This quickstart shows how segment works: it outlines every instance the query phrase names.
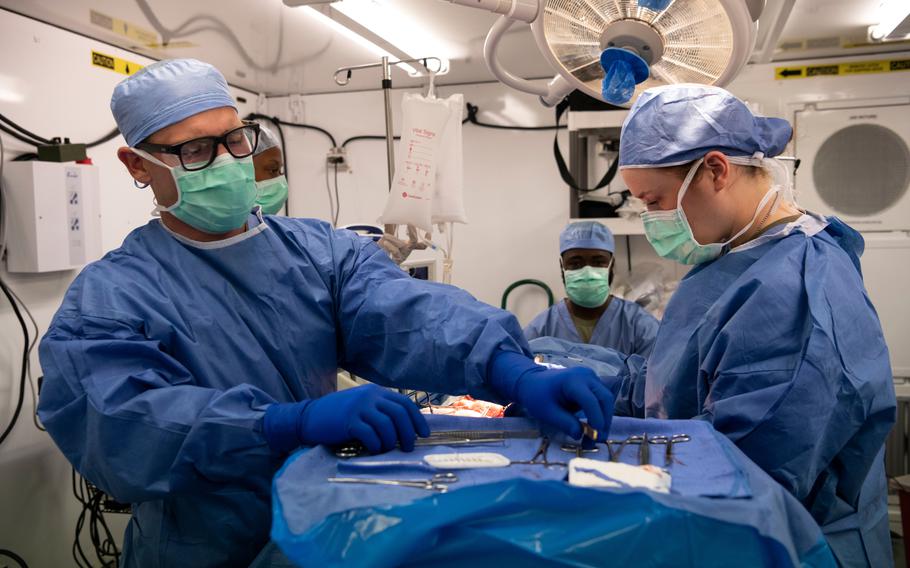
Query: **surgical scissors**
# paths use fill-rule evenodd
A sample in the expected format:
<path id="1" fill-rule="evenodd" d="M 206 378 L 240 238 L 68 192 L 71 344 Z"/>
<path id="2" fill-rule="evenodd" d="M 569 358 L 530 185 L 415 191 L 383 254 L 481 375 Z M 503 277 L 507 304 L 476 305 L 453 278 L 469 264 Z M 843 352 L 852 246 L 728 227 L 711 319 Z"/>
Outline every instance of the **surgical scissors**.
<path id="1" fill-rule="evenodd" d="M 435 491 L 443 493 L 449 491 L 449 484 L 455 483 L 459 480 L 454 473 L 448 472 L 436 474 L 428 479 L 422 479 L 400 480 L 377 478 L 339 477 L 333 477 L 327 478 L 330 483 L 366 484 L 387 485 L 405 487 Z"/>

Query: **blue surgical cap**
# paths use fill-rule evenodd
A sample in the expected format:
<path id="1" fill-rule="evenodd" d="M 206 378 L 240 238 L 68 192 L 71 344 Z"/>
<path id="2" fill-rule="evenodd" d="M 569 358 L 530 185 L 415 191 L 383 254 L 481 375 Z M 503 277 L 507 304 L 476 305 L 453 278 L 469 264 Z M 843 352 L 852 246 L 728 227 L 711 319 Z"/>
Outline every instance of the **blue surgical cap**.
<path id="1" fill-rule="evenodd" d="M 601 223 L 594 221 L 581 221 L 568 224 L 560 235 L 560 254 L 572 249 L 594 249 L 607 251 L 611 253 L 615 251 L 614 237 L 611 231 Z"/>
<path id="2" fill-rule="evenodd" d="M 700 158 L 714 149 L 730 156 L 752 156 L 758 153 L 770 158 L 781 154 L 792 136 L 792 127 L 785 119 L 755 116 L 743 102 L 724 89 L 714 86 L 691 84 L 676 84 L 645 90 L 631 108 L 622 128 L 619 157 L 619 167 L 661 167 L 685 164 Z"/>
<path id="3" fill-rule="evenodd" d="M 121 82 L 115 87 L 110 106 L 117 125 L 129 146 L 134 146 L 155 132 L 189 117 L 207 110 L 224 107 L 236 108 L 236 104 L 228 89 L 226 81 L 222 74 L 212 65 L 193 59 L 174 59 L 160 61 L 145 67 Z"/>
<path id="4" fill-rule="evenodd" d="M 269 149 L 277 147 L 280 148 L 280 144 L 278 138 L 271 130 L 260 124 L 260 130 L 257 147 L 253 156 L 261 154 Z"/>

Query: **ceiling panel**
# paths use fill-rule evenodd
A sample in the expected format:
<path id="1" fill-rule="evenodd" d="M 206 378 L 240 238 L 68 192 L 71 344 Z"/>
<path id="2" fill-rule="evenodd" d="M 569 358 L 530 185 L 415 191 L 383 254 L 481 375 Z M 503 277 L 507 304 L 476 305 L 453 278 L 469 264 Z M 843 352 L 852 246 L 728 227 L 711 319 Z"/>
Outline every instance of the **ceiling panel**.
<path id="1" fill-rule="evenodd" d="M 0 0 L 1 6 L 155 58 L 174 57 L 197 57 L 217 65 L 234 85 L 269 94 L 309 93 L 339 90 L 331 78 L 336 67 L 377 61 L 377 55 L 350 39 L 334 31 L 304 8 L 288 8 L 279 0 L 47 0 Z M 496 15 L 451 4 L 442 0 L 382 0 L 407 14 L 426 31 L 453 47 L 453 54 L 420 53 L 452 57 L 451 73 L 439 79 L 440 84 L 494 80 L 482 60 L 483 40 Z M 859 36 L 872 21 L 877 0 L 799 0 L 783 28 L 782 39 L 793 43 L 813 38 Z M 551 76 L 526 24 L 517 24 L 499 49 L 503 65 L 514 73 L 531 78 Z M 379 87 L 378 70 L 356 73 L 347 89 L 371 89 Z M 397 70 L 393 78 L 397 86 L 416 86 L 423 82 Z M 775 59 L 819 54 L 791 50 L 775 53 Z M 833 54 L 858 53 L 857 49 L 843 50 L 838 45 Z M 782 1 L 769 0 L 769 9 Z M 759 25 L 770 26 L 767 17 Z M 161 45 L 162 39 L 170 40 L 167 45 Z M 122 23 L 128 26 L 124 36 Z"/>

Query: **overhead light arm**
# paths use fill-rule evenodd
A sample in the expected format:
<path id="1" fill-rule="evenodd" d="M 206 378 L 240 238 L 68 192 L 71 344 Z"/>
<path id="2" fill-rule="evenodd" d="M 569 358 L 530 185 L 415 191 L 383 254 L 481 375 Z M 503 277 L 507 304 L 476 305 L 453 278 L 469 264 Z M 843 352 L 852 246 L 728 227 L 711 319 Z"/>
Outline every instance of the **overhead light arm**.
<path id="1" fill-rule="evenodd" d="M 513 20 L 523 21 L 529 24 L 538 18 L 539 12 L 539 2 L 536 0 L 447 0 L 454 4 L 485 10 L 506 16 Z"/>
<path id="2" fill-rule="evenodd" d="M 501 82 L 519 91 L 539 96 L 544 106 L 553 106 L 574 89 L 569 83 L 559 75 L 555 76 L 546 86 L 514 75 L 502 67 L 498 60 L 496 53 L 500 41 L 514 22 L 509 16 L 503 15 L 494 24 L 487 35 L 484 47 L 484 59 L 491 73 Z"/>

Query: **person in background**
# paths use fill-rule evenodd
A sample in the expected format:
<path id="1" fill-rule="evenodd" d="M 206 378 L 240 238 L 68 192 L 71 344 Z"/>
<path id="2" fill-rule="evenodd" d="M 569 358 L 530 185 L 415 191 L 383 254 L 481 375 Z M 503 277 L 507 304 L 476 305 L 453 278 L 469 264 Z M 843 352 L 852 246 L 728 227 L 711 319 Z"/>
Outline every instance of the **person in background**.
<path id="1" fill-rule="evenodd" d="M 458 288 L 410 278 L 372 241 L 317 220 L 263 215 L 255 203 L 257 193 L 251 156 L 257 147 L 260 125 L 241 121 L 224 77 L 214 67 L 194 59 L 157 61 L 127 78 L 114 89 L 111 110 L 127 144 L 117 155 L 137 184 L 151 185 L 160 217 L 133 231 L 118 248 L 88 266 L 75 278 L 40 345 L 40 360 L 45 375 L 38 412 L 51 437 L 81 475 L 118 500 L 132 504 L 133 513 L 125 535 L 121 568 L 247 567 L 269 539 L 271 478 L 290 453 L 300 446 L 341 444 L 356 440 L 373 452 L 414 448 L 416 437 L 430 435 L 426 420 L 409 398 L 374 384 L 335 392 L 338 367 L 385 386 L 461 394 L 502 402 L 516 401 L 541 421 L 580 439 L 583 427 L 575 414 L 580 408 L 592 426 L 607 436 L 615 398 L 590 369 L 547 369 L 534 363 L 515 316 L 480 302 Z"/>
<path id="2" fill-rule="evenodd" d="M 288 183 L 284 171 L 284 165 L 282 149 L 278 139 L 273 132 L 260 124 L 259 142 L 252 158 L 255 172 L 255 179 L 257 191 L 256 204 L 260 205 L 264 214 L 271 215 L 279 213 L 284 207 L 288 197 Z"/>
<path id="3" fill-rule="evenodd" d="M 753 115 L 744 103 L 722 88 L 702 85 L 673 85 L 645 90 L 631 108 L 621 131 L 619 169 L 630 191 L 648 206 L 642 217 L 646 237 L 660 256 L 693 266 L 669 301 L 649 360 L 629 357 L 627 370 L 615 378 L 616 414 L 661 419 L 704 419 L 732 440 L 745 454 L 803 503 L 822 529 L 840 566 L 892 566 L 883 453 L 886 438 L 895 421 L 896 402 L 888 350 L 877 314 L 865 290 L 859 258 L 865 245 L 861 235 L 838 219 L 801 210 L 789 198 L 789 173 L 775 156 L 782 154 L 794 132 L 787 120 Z"/>
<path id="4" fill-rule="evenodd" d="M 591 344 L 614 349 L 625 354 L 650 355 L 659 325 L 658 321 L 638 304 L 610 295 L 613 271 L 615 244 L 613 235 L 607 227 L 595 221 L 582 221 L 569 224 L 560 235 L 560 266 L 568 298 L 542 312 L 523 331 L 528 340 L 540 337 L 554 337 L 579 343 Z"/>

